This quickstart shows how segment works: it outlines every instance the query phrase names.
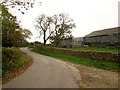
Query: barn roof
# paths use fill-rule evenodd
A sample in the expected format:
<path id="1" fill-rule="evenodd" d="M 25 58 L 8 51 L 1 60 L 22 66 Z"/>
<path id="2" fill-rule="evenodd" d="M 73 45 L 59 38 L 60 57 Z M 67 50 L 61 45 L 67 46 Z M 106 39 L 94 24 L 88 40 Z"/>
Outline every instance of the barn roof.
<path id="1" fill-rule="evenodd" d="M 120 33 L 120 27 L 115 27 L 117 28 L 111 28 L 97 31 L 95 31 L 85 36 L 86 37 L 101 36 L 104 35 L 110 35 L 116 33 Z"/>

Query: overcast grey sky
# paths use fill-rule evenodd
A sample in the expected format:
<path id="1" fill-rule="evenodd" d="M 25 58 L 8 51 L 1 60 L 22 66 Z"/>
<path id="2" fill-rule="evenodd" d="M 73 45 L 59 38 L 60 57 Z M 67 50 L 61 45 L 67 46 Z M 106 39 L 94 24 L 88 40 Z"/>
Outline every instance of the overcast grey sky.
<path id="1" fill-rule="evenodd" d="M 34 21 L 37 16 L 43 13 L 48 15 L 52 15 L 61 13 L 65 13 L 69 14 L 72 19 L 73 19 L 76 24 L 76 28 L 74 29 L 72 33 L 74 36 L 75 37 L 82 37 L 92 32 L 93 31 L 99 30 L 116 27 L 118 26 L 118 4 L 119 0 L 39 0 L 43 3 L 42 4 L 41 6 L 37 6 L 32 9 L 28 10 L 25 14 L 25 15 L 20 14 L 19 12 L 15 14 L 18 16 L 18 20 L 21 20 L 22 22 L 22 26 L 31 30 L 33 34 L 33 36 L 31 40 L 29 41 L 34 41 L 39 39 L 36 39 L 37 35 L 38 34 L 33 25 L 34 25 Z"/>

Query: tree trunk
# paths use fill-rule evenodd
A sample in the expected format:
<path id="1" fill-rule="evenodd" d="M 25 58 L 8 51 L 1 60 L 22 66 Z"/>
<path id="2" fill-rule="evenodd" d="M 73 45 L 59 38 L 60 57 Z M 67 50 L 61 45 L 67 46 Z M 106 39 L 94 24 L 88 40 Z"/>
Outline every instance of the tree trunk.
<path id="1" fill-rule="evenodd" d="M 43 36 L 44 44 L 44 48 L 46 45 L 46 32 L 44 30 L 44 38 Z"/>
<path id="2" fill-rule="evenodd" d="M 60 40 L 58 39 L 56 39 L 56 47 L 59 47 Z"/>
<path id="3" fill-rule="evenodd" d="M 56 41 L 56 47 L 58 47 L 58 41 Z"/>

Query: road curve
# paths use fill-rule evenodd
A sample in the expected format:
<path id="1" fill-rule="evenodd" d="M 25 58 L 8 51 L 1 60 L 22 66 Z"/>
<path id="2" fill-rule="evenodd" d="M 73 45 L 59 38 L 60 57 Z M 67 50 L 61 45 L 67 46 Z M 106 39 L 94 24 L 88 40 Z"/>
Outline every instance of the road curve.
<path id="1" fill-rule="evenodd" d="M 3 88 L 79 88 L 78 84 L 76 82 L 80 80 L 81 80 L 81 78 L 78 70 L 75 68 L 69 65 L 64 62 L 57 59 L 52 58 L 50 57 L 35 53 L 31 51 L 27 48 L 21 48 L 22 51 L 28 54 L 33 57 L 33 63 L 24 73 L 19 76 L 15 78 L 9 82 L 3 85 Z"/>

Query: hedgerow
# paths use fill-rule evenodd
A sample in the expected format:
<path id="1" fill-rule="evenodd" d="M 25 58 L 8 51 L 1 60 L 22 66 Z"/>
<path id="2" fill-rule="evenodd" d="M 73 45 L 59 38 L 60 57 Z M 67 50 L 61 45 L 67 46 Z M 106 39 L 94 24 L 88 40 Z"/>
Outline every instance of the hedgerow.
<path id="1" fill-rule="evenodd" d="M 23 62 L 21 64 L 20 61 L 21 63 L 20 59 L 24 54 L 22 51 L 21 52 L 19 48 L 4 48 L 3 46 L 2 51 L 2 76 L 3 76 L 8 73 L 17 69 Z"/>

